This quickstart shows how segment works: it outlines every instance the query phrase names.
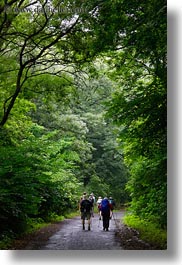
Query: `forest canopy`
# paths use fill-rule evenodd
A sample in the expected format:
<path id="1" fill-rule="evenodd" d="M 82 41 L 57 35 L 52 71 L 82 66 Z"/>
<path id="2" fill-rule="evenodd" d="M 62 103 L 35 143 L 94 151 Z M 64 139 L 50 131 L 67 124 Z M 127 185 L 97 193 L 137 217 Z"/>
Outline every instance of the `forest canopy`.
<path id="1" fill-rule="evenodd" d="M 166 136 L 167 84 L 166 33 L 167 29 L 166 2 L 159 0 L 142 1 L 134 0 L 91 0 L 87 1 L 77 0 L 54 1 L 44 0 L 8 0 L 0 0 L 0 7 L 0 202 L 1 239 L 7 234 L 24 232 L 31 219 L 40 218 L 47 220 L 52 214 L 63 214 L 77 207 L 80 195 L 85 190 L 98 196 L 114 196 L 118 206 L 129 203 L 131 212 L 143 219 L 151 221 L 164 228 L 167 226 L 167 178 L 166 165 L 167 157 Z"/>

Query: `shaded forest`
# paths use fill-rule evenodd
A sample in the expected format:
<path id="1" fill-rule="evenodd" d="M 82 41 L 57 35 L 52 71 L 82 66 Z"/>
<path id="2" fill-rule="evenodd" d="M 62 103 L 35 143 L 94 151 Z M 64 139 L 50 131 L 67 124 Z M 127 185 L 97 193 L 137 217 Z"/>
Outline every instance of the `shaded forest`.
<path id="1" fill-rule="evenodd" d="M 159 0 L 140 1 L 136 0 L 91 0 L 87 1 L 77 0 L 54 1 L 44 0 L 0 0 L 0 224 L 0 240 L 25 232 L 33 220 L 49 220 L 51 216 L 62 215 L 77 208 L 79 198 L 82 191 L 94 192 L 95 196 L 113 196 L 118 206 L 128 205 L 131 215 L 156 224 L 160 228 L 167 229 L 167 141 L 166 136 L 167 84 L 166 33 L 167 29 L 166 2 Z"/>

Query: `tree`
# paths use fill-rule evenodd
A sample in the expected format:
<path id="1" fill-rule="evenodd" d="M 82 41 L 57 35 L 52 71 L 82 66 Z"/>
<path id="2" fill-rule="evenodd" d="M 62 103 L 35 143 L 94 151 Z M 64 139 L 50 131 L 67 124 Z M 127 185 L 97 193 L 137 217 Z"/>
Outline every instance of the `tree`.
<path id="1" fill-rule="evenodd" d="M 106 119 L 105 114 L 105 102 L 107 102 L 115 88 L 115 84 L 104 75 L 103 71 L 107 71 L 107 65 L 103 62 L 96 61 L 95 66 L 97 70 L 97 78 L 86 79 L 84 83 L 79 83 L 76 91 L 77 93 L 71 102 L 72 110 L 83 120 L 87 127 L 86 139 L 93 146 L 92 155 L 89 160 L 89 169 L 85 173 L 86 178 L 84 183 L 88 190 L 97 196 L 102 195 L 113 196 L 118 204 L 124 204 L 128 199 L 128 195 L 125 190 L 125 186 L 128 179 L 128 175 L 127 170 L 123 163 L 122 151 L 119 150 L 115 132 L 117 129 L 110 119 Z M 96 190 L 92 190 L 95 182 L 96 184 L 99 178 L 100 184 L 101 182 L 107 186 L 102 190 L 102 184 Z M 97 192 L 100 191 L 100 194 Z"/>
<path id="2" fill-rule="evenodd" d="M 104 32 L 101 37 L 98 32 L 102 30 L 102 20 L 105 19 L 102 10 L 105 10 L 105 6 L 97 1 L 91 0 L 86 4 L 82 0 L 74 1 L 65 1 L 61 3 L 58 1 L 25 1 L 10 1 L 1 7 L 2 38 L 1 51 L 1 55 L 8 57 L 13 56 L 16 62 L 16 67 L 11 67 L 5 70 L 2 74 L 14 72 L 15 79 L 15 83 L 11 92 L 4 100 L 2 118 L 1 116 L 0 127 L 4 126 L 8 118 L 17 98 L 22 91 L 26 89 L 25 85 L 27 80 L 36 76 L 47 73 L 59 76 L 66 72 L 72 75 L 76 72 L 75 64 L 80 65 L 94 57 L 97 53 L 104 49 L 111 44 L 112 35 L 105 44 L 98 48 L 96 45 L 104 33 L 107 37 L 108 32 Z M 8 22 L 8 27 L 5 27 Z M 102 18 L 100 22 L 100 15 Z"/>
<path id="3" fill-rule="evenodd" d="M 166 112 L 167 108 L 166 85 L 166 7 L 164 1 L 145 2 L 131 1 L 126 3 L 123 10 L 127 15 L 127 25 L 125 29 L 126 34 L 121 39 L 122 50 L 115 52 L 115 61 L 109 61 L 113 68 L 109 74 L 113 79 L 118 80 L 118 90 L 113 94 L 113 98 L 108 105 L 108 114 L 120 128 L 120 132 L 118 136 L 120 140 L 122 149 L 124 150 L 124 160 L 126 164 L 130 169 L 130 179 L 127 186 L 132 198 L 131 205 L 131 210 L 142 218 L 151 220 L 166 228 L 167 218 L 167 197 L 166 156 Z"/>
<path id="4" fill-rule="evenodd" d="M 49 1 L 45 1 L 42 5 L 40 1 L 36 1 L 39 6 L 43 11 L 40 15 L 33 11 L 33 5 L 29 5 L 32 9 L 32 13 L 28 13 L 18 12 L 19 13 L 14 19 L 11 24 L 11 28 L 8 33 L 6 33 L 4 37 L 3 35 L 4 41 L 3 53 L 7 53 L 10 49 L 10 53 L 15 53 L 15 56 L 18 58 L 16 74 L 16 84 L 14 89 L 14 93 L 5 101 L 4 107 L 4 111 L 0 125 L 3 126 L 6 122 L 17 97 L 18 97 L 22 89 L 25 82 L 30 76 L 35 75 L 35 73 L 30 72 L 35 66 L 35 64 L 40 65 L 36 74 L 47 71 L 49 69 L 55 64 L 55 59 L 48 59 L 48 58 L 56 55 L 54 51 L 51 51 L 51 47 L 52 47 L 62 38 L 71 32 L 72 28 L 77 24 L 77 20 L 70 22 L 69 25 L 60 31 L 54 27 L 54 34 L 52 31 L 50 23 L 52 19 L 53 13 L 47 14 L 45 9 L 48 2 Z M 30 22 L 31 22 L 31 27 L 28 27 Z M 3 12 L 7 13 L 7 9 Z M 25 29 L 28 29 L 25 33 Z M 26 8 L 25 6 L 22 8 Z M 13 8 L 11 11 L 13 12 Z M 43 58 L 47 57 L 47 59 Z M 46 61 L 47 63 L 45 67 Z"/>

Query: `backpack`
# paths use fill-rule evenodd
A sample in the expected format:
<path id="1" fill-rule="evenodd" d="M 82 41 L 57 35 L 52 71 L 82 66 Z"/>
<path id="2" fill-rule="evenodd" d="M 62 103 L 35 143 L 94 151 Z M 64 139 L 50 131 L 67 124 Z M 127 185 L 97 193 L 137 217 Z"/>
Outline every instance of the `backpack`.
<path id="1" fill-rule="evenodd" d="M 108 199 L 103 199 L 101 203 L 101 210 L 102 214 L 106 214 L 110 213 L 110 207 Z"/>
<path id="2" fill-rule="evenodd" d="M 87 200 L 83 200 L 81 203 L 81 212 L 90 212 L 91 211 L 91 207 L 92 205 L 90 201 L 86 199 Z"/>

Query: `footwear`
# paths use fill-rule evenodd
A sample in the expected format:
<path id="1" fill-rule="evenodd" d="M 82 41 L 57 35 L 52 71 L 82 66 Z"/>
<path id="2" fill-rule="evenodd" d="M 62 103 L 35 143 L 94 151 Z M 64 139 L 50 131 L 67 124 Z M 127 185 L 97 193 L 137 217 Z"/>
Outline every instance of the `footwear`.
<path id="1" fill-rule="evenodd" d="M 108 227 L 107 229 L 106 227 L 106 231 L 109 231 Z"/>
<path id="2" fill-rule="evenodd" d="M 103 230 L 104 232 L 106 228 L 104 226 Z"/>

